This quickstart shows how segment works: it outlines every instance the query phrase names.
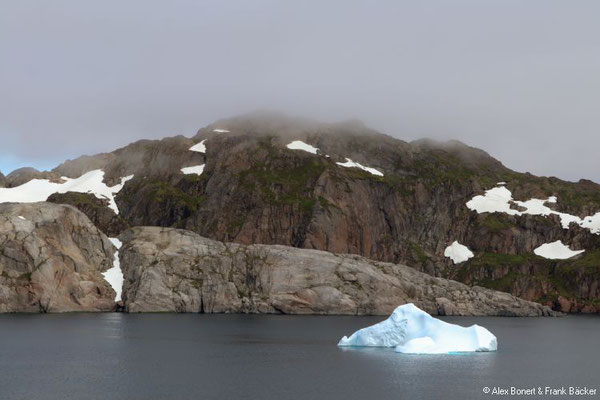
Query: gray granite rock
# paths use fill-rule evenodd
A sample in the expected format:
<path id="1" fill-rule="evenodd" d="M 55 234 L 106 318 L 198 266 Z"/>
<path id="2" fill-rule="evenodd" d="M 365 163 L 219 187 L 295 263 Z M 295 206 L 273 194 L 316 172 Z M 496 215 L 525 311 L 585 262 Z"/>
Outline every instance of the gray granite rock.
<path id="1" fill-rule="evenodd" d="M 399 305 L 412 302 L 429 313 L 443 315 L 468 315 L 539 316 L 556 315 L 550 308 L 508 294 L 479 287 L 471 287 L 455 281 L 430 276 L 407 266 L 374 261 L 355 255 L 343 255 L 314 250 L 301 249 L 277 245 L 244 245 L 219 242 L 202 237 L 190 231 L 156 227 L 136 227 L 126 231 L 120 236 L 124 244 L 120 251 L 121 265 L 125 276 L 123 299 L 127 310 L 131 312 L 202 312 L 211 313 L 232 312 L 255 313 L 378 315 L 388 315 Z"/>
<path id="2" fill-rule="evenodd" d="M 115 293 L 100 273 L 112 266 L 114 247 L 103 233 L 97 229 L 84 214 L 71 206 L 46 203 L 16 204 L 0 204 L 0 312 L 57 312 L 80 311 L 110 311 L 114 306 Z"/>

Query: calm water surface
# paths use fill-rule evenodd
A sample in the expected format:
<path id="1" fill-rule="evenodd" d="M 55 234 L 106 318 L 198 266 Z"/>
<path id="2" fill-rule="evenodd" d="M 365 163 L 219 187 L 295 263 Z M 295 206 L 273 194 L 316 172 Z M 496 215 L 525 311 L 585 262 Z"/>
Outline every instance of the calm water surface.
<path id="1" fill-rule="evenodd" d="M 70 314 L 66 315 L 0 315 L 0 399 L 124 399 L 128 400 L 183 399 L 465 399 L 496 398 L 482 393 L 483 386 L 583 386 L 600 388 L 600 317 L 530 318 L 443 318 L 447 321 L 467 326 L 475 323 L 488 327 L 499 339 L 499 352 L 464 355 L 440 355 L 420 356 L 395 354 L 392 349 L 342 349 L 335 346 L 341 336 L 384 319 L 379 317 L 151 314 L 145 315 L 111 314 Z"/>

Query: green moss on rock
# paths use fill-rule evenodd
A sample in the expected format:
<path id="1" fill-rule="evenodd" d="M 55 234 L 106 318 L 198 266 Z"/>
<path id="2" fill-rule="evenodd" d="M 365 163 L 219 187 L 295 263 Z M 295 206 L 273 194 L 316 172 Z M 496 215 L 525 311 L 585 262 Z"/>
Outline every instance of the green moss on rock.
<path id="1" fill-rule="evenodd" d="M 273 205 L 290 205 L 299 207 L 303 211 L 308 212 L 312 210 L 316 202 L 313 193 L 314 186 L 319 178 L 326 168 L 326 162 L 319 157 L 292 157 L 283 150 L 271 145 L 264 138 L 260 143 L 261 148 L 265 149 L 269 155 L 268 160 L 255 163 L 249 168 L 239 174 L 241 186 L 249 190 L 257 190 L 263 201 Z"/>

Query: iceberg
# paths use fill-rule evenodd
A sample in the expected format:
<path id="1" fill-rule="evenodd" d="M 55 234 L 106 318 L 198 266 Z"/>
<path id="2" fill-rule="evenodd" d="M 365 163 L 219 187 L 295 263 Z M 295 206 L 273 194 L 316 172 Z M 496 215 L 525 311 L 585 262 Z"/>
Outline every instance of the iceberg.
<path id="1" fill-rule="evenodd" d="M 414 305 L 410 303 L 396 308 L 389 318 L 377 324 L 358 330 L 349 337 L 344 336 L 339 342 L 337 346 L 360 346 L 383 347 L 395 347 L 395 352 L 410 354 L 439 354 L 457 352 L 488 352 L 497 350 L 497 338 L 486 328 L 476 325 L 465 327 L 444 322 L 431 316 Z"/>

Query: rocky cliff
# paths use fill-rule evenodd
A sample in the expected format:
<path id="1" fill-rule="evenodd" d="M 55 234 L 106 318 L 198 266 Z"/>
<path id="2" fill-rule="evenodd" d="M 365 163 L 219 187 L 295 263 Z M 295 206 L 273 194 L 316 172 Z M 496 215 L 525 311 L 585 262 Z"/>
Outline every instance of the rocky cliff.
<path id="1" fill-rule="evenodd" d="M 244 243 L 284 244 L 297 247 L 357 254 L 376 260 L 406 264 L 435 276 L 447 277 L 494 288 L 550 305 L 558 310 L 592 312 L 600 310 L 598 280 L 600 265 L 600 236 L 575 226 L 566 231 L 556 218 L 536 215 L 479 214 L 465 207 L 468 201 L 504 180 L 516 199 L 557 197 L 555 210 L 583 217 L 600 211 L 600 186 L 590 182 L 570 183 L 554 178 L 541 178 L 511 171 L 485 153 L 457 142 L 441 143 L 422 141 L 407 143 L 378 133 L 356 123 L 313 126 L 284 119 L 266 122 L 251 117 L 218 122 L 201 130 L 194 140 L 207 146 L 204 158 L 198 162 L 206 165 L 201 176 L 176 173 L 168 178 L 137 175 L 116 198 L 119 206 L 130 225 L 153 225 L 185 228 L 217 240 Z M 571 260 L 553 261 L 536 256 L 532 251 L 539 246 L 559 239 L 576 249 L 587 249 L 584 254 Z M 469 247 L 477 256 L 458 266 L 444 256 L 444 249 L 455 240 Z M 319 149 L 318 155 L 285 147 L 293 140 L 300 140 Z M 358 168 L 347 168 L 340 166 L 347 158 L 382 172 L 382 177 Z"/>
<path id="2" fill-rule="evenodd" d="M 68 192 L 66 193 L 55 193 L 49 196 L 46 201 L 52 203 L 72 205 L 85 214 L 90 219 L 93 224 L 109 237 L 116 237 L 122 231 L 129 227 L 127 221 L 113 211 L 109 206 L 109 201 L 106 199 L 100 199 L 89 193 L 82 193 Z"/>
<path id="3" fill-rule="evenodd" d="M 113 307 L 115 293 L 100 273 L 112 266 L 114 247 L 102 232 L 92 224 L 86 216 L 71 206 L 46 203 L 34 203 L 32 204 L 0 204 L 0 312 L 56 312 L 79 311 L 110 311 Z"/>
<path id="4" fill-rule="evenodd" d="M 441 143 L 425 140 L 407 142 L 379 133 L 355 121 L 335 124 L 324 124 L 272 114 L 262 113 L 218 121 L 202 129 L 191 139 L 182 136 L 155 141 L 142 140 L 110 153 L 84 157 L 63 163 L 51 173 L 74 178 L 92 169 L 104 169 L 106 184 L 115 186 L 123 176 L 135 175 L 116 196 L 120 217 L 101 229 L 114 235 L 129 226 L 156 226 L 184 228 L 215 240 L 245 244 L 276 244 L 341 253 L 357 254 L 374 260 L 405 264 L 434 276 L 450 278 L 504 291 L 552 306 L 558 310 L 591 312 L 600 311 L 600 235 L 573 222 L 567 230 L 557 215 L 534 215 L 512 212 L 525 209 L 514 202 L 509 204 L 511 212 L 478 212 L 468 208 L 466 203 L 504 181 L 514 200 L 556 199 L 543 205 L 554 213 L 567 213 L 578 219 L 596 215 L 600 210 L 600 185 L 585 180 L 575 183 L 512 171 L 484 152 L 455 141 Z M 538 247 L 557 240 L 584 253 L 565 260 L 549 260 L 533 253 Z M 446 247 L 456 240 L 473 252 L 474 257 L 457 265 L 444 255 Z M 98 221 L 98 208 L 78 206 L 94 221 Z M 296 140 L 305 144 L 304 150 L 287 147 Z M 185 167 L 202 167 L 201 173 L 185 173 Z M 64 196 L 53 200 L 74 204 L 72 198 Z M 191 146 L 200 146 L 201 151 L 190 151 Z"/>
<path id="5" fill-rule="evenodd" d="M 400 304 L 411 302 L 430 313 L 444 315 L 478 315 L 537 316 L 554 314 L 549 308 L 500 292 L 433 277 L 406 266 L 374 261 L 355 255 L 338 255 L 316 250 L 308 250 L 276 245 L 244 245 L 219 242 L 202 237 L 190 231 L 155 227 L 135 227 L 121 234 L 123 245 L 120 251 L 121 264 L 125 279 L 122 298 L 129 312 L 165 311 L 178 312 L 204 312 L 208 313 L 229 312 L 312 314 L 387 315 Z"/>

